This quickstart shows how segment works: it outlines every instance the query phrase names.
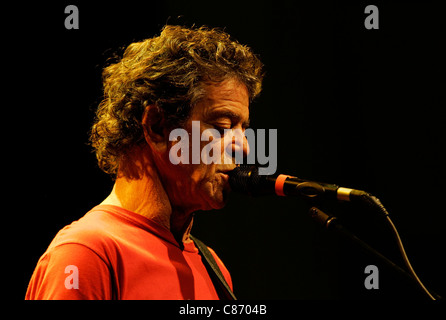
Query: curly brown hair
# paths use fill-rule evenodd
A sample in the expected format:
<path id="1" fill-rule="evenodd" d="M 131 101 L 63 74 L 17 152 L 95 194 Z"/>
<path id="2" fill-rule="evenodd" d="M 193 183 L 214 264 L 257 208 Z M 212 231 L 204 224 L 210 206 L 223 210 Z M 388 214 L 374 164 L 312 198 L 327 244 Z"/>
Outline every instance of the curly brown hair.
<path id="1" fill-rule="evenodd" d="M 159 111 L 163 113 L 168 128 L 181 127 L 187 119 L 192 107 L 205 95 L 203 83 L 218 82 L 233 78 L 246 85 L 251 100 L 260 93 L 263 75 L 261 62 L 248 46 L 242 45 L 221 30 L 204 27 L 196 28 L 187 28 L 179 26 L 166 25 L 162 30 L 160 36 L 133 43 L 126 48 L 122 59 L 104 69 L 103 74 L 104 96 L 98 107 L 95 122 L 91 130 L 90 141 L 95 151 L 99 166 L 103 171 L 116 176 L 120 161 L 127 151 L 145 139 L 141 123 L 145 108 L 149 105 L 156 105 Z"/>

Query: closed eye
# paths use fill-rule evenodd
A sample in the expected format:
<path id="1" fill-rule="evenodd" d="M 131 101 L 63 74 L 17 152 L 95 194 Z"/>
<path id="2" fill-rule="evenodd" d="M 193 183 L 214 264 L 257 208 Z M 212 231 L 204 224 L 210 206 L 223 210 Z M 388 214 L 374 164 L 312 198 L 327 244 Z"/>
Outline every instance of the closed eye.
<path id="1" fill-rule="evenodd" d="M 234 127 L 240 123 L 242 128 L 245 129 L 250 125 L 249 119 L 245 121 L 242 122 L 241 116 L 238 114 L 229 110 L 219 110 L 214 112 L 211 116 L 209 120 L 210 123 L 214 123 L 216 127 L 217 126 L 220 126 L 227 129 L 230 129 Z"/>

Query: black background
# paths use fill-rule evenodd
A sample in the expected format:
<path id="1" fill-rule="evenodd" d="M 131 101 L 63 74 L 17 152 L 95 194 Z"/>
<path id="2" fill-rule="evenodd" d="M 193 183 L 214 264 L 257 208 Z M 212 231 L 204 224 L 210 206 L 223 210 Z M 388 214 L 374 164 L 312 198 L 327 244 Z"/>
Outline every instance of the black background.
<path id="1" fill-rule="evenodd" d="M 3 62 L 5 67 L 13 67 L 11 105 L 14 115 L 6 114 L 4 125 L 15 124 L 15 132 L 9 132 L 11 151 L 4 157 L 11 163 L 5 171 L 13 195 L 5 200 L 13 202 L 17 228 L 18 248 L 22 270 L 18 295 L 21 300 L 37 261 L 59 229 L 84 215 L 89 209 L 102 201 L 111 190 L 113 181 L 97 167 L 95 157 L 87 143 L 95 109 L 101 98 L 101 72 L 108 58 L 132 42 L 158 35 L 164 24 L 203 25 L 223 28 L 242 43 L 251 46 L 265 64 L 266 75 L 263 92 L 252 106 L 252 127 L 278 129 L 278 171 L 318 181 L 324 181 L 368 191 L 380 198 L 387 208 L 399 230 L 414 268 L 427 286 L 441 295 L 446 295 L 445 257 L 446 223 L 444 204 L 445 184 L 445 54 L 444 50 L 445 32 L 444 11 L 437 5 L 424 2 L 314 2 L 310 5 L 281 1 L 224 1 L 105 2 L 61 1 L 14 6 L 18 18 L 9 23 L 4 53 L 11 58 Z M 245 299 L 424 299 L 423 294 L 390 269 L 349 242 L 324 231 L 308 215 L 308 205 L 299 199 L 269 197 L 256 199 L 234 194 L 227 207 L 220 211 L 198 212 L 192 233 L 215 249 L 232 274 L 236 296 Z M 330 207 L 329 212 L 337 214 L 348 228 L 402 266 L 395 244 L 383 219 L 363 207 L 341 204 Z M 70 4 L 78 5 L 80 15 L 80 30 L 66 30 L 64 8 Z M 373 3 L 379 8 L 379 30 L 367 30 L 364 26 L 365 6 Z M 379 267 L 379 290 L 366 290 L 364 268 L 371 263 Z"/>

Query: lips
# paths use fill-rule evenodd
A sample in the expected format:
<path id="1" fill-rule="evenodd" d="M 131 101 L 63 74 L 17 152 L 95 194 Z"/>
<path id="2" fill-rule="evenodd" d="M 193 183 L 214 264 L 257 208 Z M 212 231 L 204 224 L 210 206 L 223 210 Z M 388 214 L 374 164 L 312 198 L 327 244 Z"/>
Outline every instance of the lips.
<path id="1" fill-rule="evenodd" d="M 221 172 L 220 171 L 221 176 L 222 176 L 224 181 L 227 182 L 228 182 L 229 178 L 229 175 L 227 173 Z"/>
<path id="2" fill-rule="evenodd" d="M 233 170 L 238 166 L 234 164 L 232 164 L 230 165 L 224 166 L 217 169 L 216 174 L 219 174 L 221 177 L 223 188 L 226 191 L 231 191 L 230 185 L 229 182 L 229 177 L 228 173 Z"/>
<path id="3" fill-rule="evenodd" d="M 223 188 L 225 191 L 229 191 L 231 190 L 229 182 L 229 176 L 228 174 L 223 172 L 219 172 L 219 174 L 221 177 Z"/>

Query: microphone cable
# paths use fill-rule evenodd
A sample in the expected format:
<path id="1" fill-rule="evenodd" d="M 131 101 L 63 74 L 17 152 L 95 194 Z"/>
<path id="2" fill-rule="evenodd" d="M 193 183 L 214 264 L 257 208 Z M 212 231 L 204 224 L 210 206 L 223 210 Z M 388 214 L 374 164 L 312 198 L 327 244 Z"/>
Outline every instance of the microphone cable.
<path id="1" fill-rule="evenodd" d="M 368 193 L 364 193 L 366 194 L 361 195 L 361 200 L 368 205 L 376 209 L 383 214 L 386 218 L 386 220 L 389 225 L 395 239 L 400 253 L 407 268 L 407 270 L 413 278 L 418 284 L 428 297 L 432 300 L 438 300 L 426 287 L 419 278 L 416 273 L 410 262 L 407 254 L 398 231 L 395 225 L 391 219 L 390 214 L 378 198 Z M 436 294 L 437 297 L 441 299 L 441 297 Z"/>
<path id="2" fill-rule="evenodd" d="M 254 196 L 264 195 L 274 193 L 274 183 L 276 186 L 275 194 L 283 196 L 287 194 L 297 195 L 313 203 L 319 200 L 324 193 L 328 191 L 332 194 L 336 192 L 338 200 L 346 200 L 350 201 L 350 194 L 354 196 L 354 201 L 359 201 L 376 210 L 384 215 L 395 239 L 400 253 L 410 275 L 416 282 L 428 297 L 432 300 L 443 299 L 437 294 L 432 294 L 420 280 L 410 262 L 400 236 L 396 227 L 391 219 L 387 210 L 378 198 L 364 191 L 338 187 L 337 185 L 306 181 L 293 177 L 282 175 L 282 179 L 271 176 L 262 176 L 258 174 L 258 168 L 255 166 L 248 166 L 244 165 L 238 167 L 230 173 L 230 182 L 231 188 L 235 191 Z M 292 189 L 285 192 L 283 190 L 285 180 L 289 177 L 299 182 L 293 181 L 291 185 Z M 282 184 L 278 191 L 277 185 L 279 180 Z M 349 194 L 347 198 L 343 194 L 345 189 Z M 341 192 L 341 198 L 338 197 Z"/>

